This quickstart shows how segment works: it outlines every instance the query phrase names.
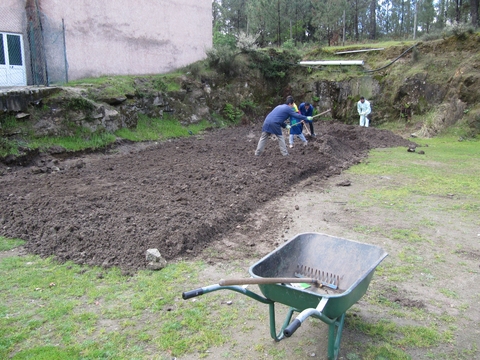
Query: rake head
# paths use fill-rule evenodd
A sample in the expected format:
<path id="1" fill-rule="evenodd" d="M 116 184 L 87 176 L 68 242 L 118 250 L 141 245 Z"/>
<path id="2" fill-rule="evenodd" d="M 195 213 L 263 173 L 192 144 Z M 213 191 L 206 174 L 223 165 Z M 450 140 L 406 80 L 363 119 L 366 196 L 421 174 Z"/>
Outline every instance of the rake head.
<path id="1" fill-rule="evenodd" d="M 339 279 L 340 279 L 339 275 L 319 270 L 314 268 L 299 264 L 298 263 L 295 272 L 295 276 L 300 278 L 304 277 L 309 278 L 313 278 L 319 280 L 322 285 L 333 289 L 337 289 L 339 285 Z"/>

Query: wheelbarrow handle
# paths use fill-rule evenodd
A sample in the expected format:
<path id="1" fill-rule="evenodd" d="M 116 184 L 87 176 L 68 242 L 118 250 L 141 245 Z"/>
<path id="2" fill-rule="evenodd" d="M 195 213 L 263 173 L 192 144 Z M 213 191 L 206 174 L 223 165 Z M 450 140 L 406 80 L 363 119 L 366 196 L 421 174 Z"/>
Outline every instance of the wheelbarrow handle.
<path id="1" fill-rule="evenodd" d="M 211 285 L 184 292 L 182 294 L 182 298 L 185 300 L 219 290 L 229 290 L 234 291 L 240 293 L 260 302 L 271 305 L 275 302 L 267 298 L 261 296 L 253 292 L 248 290 L 244 287 L 236 286 L 221 286 L 217 284 L 213 284 L 215 285 Z"/>
<path id="2" fill-rule="evenodd" d="M 202 288 L 198 288 L 193 290 L 187 291 L 182 293 L 182 298 L 185 300 L 198 296 L 203 295 L 204 293 L 204 289 Z"/>
<path id="3" fill-rule="evenodd" d="M 294 319 L 284 330 L 284 332 L 283 332 L 286 337 L 288 337 L 292 336 L 295 331 L 301 326 L 302 322 L 298 319 Z"/>
<path id="4" fill-rule="evenodd" d="M 333 320 L 327 317 L 322 313 L 329 299 L 328 297 L 323 297 L 319 303 L 316 308 L 309 308 L 304 310 L 285 328 L 283 333 L 286 337 L 290 337 L 301 325 L 304 320 L 310 316 L 313 315 L 320 319 L 328 324 L 334 323 L 335 319 Z"/>

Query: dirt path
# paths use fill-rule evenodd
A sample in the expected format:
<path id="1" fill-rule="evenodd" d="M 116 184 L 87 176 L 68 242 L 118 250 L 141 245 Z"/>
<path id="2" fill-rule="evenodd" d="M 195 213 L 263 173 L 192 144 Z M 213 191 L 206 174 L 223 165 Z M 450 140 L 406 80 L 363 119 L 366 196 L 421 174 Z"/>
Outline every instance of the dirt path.
<path id="1" fill-rule="evenodd" d="M 54 255 L 60 260 L 72 260 L 81 264 L 109 266 L 119 266 L 125 269 L 145 268 L 145 250 L 156 247 L 169 260 L 177 257 L 196 256 L 211 242 L 240 229 L 244 236 L 239 240 L 246 249 L 252 249 L 252 243 L 271 242 L 269 230 L 277 227 L 276 222 L 258 221 L 263 217 L 274 220 L 272 215 L 255 212 L 265 203 L 293 191 L 300 181 L 316 175 L 321 179 L 325 179 L 360 161 L 372 147 L 408 146 L 408 141 L 387 131 L 339 124 L 318 124 L 317 131 L 321 136 L 311 140 L 308 146 L 291 149 L 289 158 L 281 156 L 276 140 L 271 140 L 261 158 L 253 155 L 260 133 L 259 126 L 220 130 L 200 136 L 137 147 L 122 146 L 105 154 L 95 154 L 63 160 L 52 154 L 39 156 L 33 160 L 33 166 L 1 168 L 0 186 L 1 190 L 0 235 L 27 240 L 26 250 L 44 256 Z"/>

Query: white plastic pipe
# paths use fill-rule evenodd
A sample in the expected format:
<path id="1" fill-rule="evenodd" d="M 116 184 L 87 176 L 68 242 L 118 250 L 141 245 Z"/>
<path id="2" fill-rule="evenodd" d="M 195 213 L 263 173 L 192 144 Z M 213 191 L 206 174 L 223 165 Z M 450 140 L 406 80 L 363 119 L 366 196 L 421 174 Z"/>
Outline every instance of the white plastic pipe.
<path id="1" fill-rule="evenodd" d="M 329 61 L 325 60 L 326 61 L 302 61 L 298 63 L 301 65 L 360 65 L 364 66 L 364 61 L 362 60 L 333 60 Z"/>

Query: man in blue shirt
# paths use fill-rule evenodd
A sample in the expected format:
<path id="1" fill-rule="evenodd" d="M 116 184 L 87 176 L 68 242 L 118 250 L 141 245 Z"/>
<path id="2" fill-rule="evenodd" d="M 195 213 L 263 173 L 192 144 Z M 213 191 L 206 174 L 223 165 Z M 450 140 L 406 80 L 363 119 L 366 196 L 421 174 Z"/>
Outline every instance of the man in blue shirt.
<path id="1" fill-rule="evenodd" d="M 294 97 L 288 96 L 285 104 L 279 105 L 272 110 L 267 116 L 263 124 L 262 131 L 255 154 L 257 156 L 262 154 L 269 136 L 270 135 L 276 135 L 282 155 L 287 156 L 288 153 L 282 131 L 282 128 L 290 129 L 291 126 L 286 124 L 286 120 L 291 117 L 302 120 L 307 120 L 311 121 L 312 117 L 308 117 L 295 112 L 294 108 Z"/>
<path id="2" fill-rule="evenodd" d="M 305 103 L 301 103 L 299 107 L 299 110 L 301 114 L 308 117 L 312 117 L 313 115 L 314 108 L 310 103 L 306 102 Z M 310 132 L 312 137 L 316 137 L 316 135 L 314 132 L 313 122 L 312 120 L 310 121 L 307 120 L 308 123 L 310 128 Z"/>

